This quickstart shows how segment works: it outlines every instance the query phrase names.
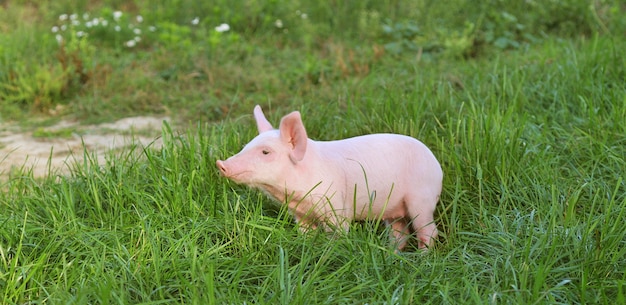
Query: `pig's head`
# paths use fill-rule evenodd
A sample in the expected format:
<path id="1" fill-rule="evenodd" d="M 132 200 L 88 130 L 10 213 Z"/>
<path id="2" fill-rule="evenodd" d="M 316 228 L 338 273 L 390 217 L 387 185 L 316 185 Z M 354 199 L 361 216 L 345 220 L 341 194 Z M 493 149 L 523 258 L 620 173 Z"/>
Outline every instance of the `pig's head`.
<path id="1" fill-rule="evenodd" d="M 274 129 L 264 115 L 260 106 L 254 107 L 254 116 L 260 134 L 253 139 L 237 154 L 224 161 L 218 160 L 216 164 L 222 175 L 238 183 L 263 189 L 284 187 L 285 182 L 304 157 L 306 152 L 308 138 L 299 112 L 293 112 L 283 117 L 278 130 Z"/>

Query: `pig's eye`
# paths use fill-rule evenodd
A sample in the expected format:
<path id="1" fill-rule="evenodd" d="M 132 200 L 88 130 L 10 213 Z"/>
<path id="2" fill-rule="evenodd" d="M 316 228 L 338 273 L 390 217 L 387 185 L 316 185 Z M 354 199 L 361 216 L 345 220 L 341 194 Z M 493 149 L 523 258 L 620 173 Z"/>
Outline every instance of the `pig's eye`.
<path id="1" fill-rule="evenodd" d="M 263 155 L 267 155 L 271 153 L 270 152 L 269 150 L 262 150 Z"/>

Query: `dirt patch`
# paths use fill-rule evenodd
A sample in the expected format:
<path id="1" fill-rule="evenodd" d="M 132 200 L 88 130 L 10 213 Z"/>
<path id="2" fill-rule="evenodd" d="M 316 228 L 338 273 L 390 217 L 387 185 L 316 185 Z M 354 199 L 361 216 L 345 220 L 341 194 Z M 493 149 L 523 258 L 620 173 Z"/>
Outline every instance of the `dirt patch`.
<path id="1" fill-rule="evenodd" d="M 104 162 L 106 153 L 114 150 L 118 150 L 131 145 L 158 147 L 162 145 L 160 137 L 163 121 L 169 121 L 168 117 L 145 117 L 141 116 L 122 119 L 113 123 L 86 126 L 67 121 L 63 121 L 53 126 L 25 132 L 20 131 L 8 125 L 0 125 L 0 180 L 6 178 L 12 171 L 22 168 L 32 168 L 33 176 L 40 177 L 47 175 L 50 167 L 54 173 L 63 173 L 68 171 L 72 163 L 80 161 L 85 148 L 90 155 L 95 155 L 100 162 Z"/>

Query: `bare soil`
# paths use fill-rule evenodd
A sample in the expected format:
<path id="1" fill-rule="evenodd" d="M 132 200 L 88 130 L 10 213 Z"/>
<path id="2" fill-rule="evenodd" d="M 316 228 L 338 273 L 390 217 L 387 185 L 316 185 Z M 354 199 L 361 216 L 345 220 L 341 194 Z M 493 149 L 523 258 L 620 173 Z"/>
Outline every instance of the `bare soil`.
<path id="1" fill-rule="evenodd" d="M 50 173 L 49 168 L 56 174 L 63 174 L 68 172 L 73 162 L 80 162 L 86 149 L 89 155 L 96 156 L 99 162 L 105 162 L 105 154 L 114 151 L 118 151 L 130 145 L 138 145 L 156 147 L 160 147 L 162 143 L 160 137 L 163 121 L 169 121 L 168 117 L 147 117 L 142 116 L 126 118 L 112 123 L 93 125 L 81 125 L 75 122 L 62 121 L 53 126 L 27 131 L 22 131 L 17 127 L 6 124 L 0 124 L 0 180 L 5 180 L 14 170 L 22 168 L 31 169 L 34 177 L 42 177 Z"/>

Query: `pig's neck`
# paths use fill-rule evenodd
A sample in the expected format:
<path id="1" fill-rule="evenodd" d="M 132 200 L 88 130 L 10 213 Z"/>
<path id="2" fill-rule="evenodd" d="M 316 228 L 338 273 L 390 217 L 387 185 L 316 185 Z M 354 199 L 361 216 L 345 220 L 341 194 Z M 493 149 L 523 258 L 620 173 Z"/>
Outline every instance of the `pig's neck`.
<path id="1" fill-rule="evenodd" d="M 264 191 L 268 195 L 276 200 L 281 203 L 287 203 L 291 201 L 295 198 L 299 198 L 302 196 L 298 196 L 295 191 L 291 190 L 286 184 L 283 188 L 272 185 L 267 185 L 265 184 L 260 186 L 260 189 Z"/>

